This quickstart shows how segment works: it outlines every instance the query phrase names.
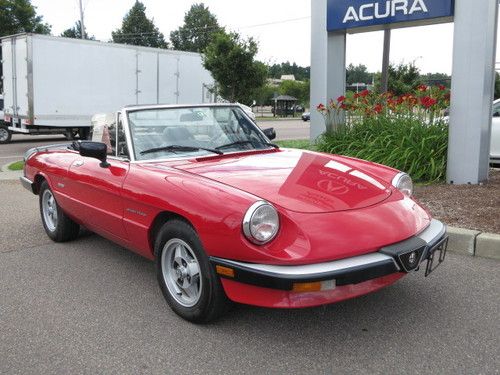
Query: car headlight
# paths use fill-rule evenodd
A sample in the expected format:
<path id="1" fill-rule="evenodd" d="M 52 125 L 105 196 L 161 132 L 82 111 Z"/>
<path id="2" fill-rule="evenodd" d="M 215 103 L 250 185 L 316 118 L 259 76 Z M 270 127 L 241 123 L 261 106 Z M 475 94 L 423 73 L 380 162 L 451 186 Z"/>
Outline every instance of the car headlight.
<path id="1" fill-rule="evenodd" d="M 411 197 L 413 194 L 413 183 L 411 177 L 407 174 L 403 172 L 402 172 L 395 176 L 395 177 L 392 182 L 392 185 L 402 192 L 405 196 Z"/>
<path id="2" fill-rule="evenodd" d="M 247 211 L 243 220 L 243 231 L 248 240 L 258 245 L 263 245 L 271 241 L 277 235 L 279 228 L 279 217 L 277 211 L 270 203 L 263 201 L 259 201 L 252 205 Z"/>

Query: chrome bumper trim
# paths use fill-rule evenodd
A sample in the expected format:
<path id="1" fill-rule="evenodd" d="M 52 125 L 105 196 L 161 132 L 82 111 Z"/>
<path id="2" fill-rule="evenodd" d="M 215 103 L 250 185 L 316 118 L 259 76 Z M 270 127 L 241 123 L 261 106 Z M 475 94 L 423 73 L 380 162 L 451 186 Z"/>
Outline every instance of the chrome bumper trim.
<path id="1" fill-rule="evenodd" d="M 364 255 L 335 261 L 305 265 L 289 266 L 268 265 L 247 263 L 228 260 L 224 259 L 224 263 L 238 267 L 243 267 L 254 271 L 263 272 L 277 276 L 294 277 L 303 277 L 335 272 L 346 271 L 360 267 L 368 267 L 379 264 L 382 262 L 392 262 L 397 270 L 401 270 L 400 269 L 393 257 L 379 253 L 373 253 Z"/>
<path id="2" fill-rule="evenodd" d="M 33 186 L 33 182 L 27 178 L 23 176 L 21 178 L 20 176 L 20 181 L 23 187 L 32 193 L 34 193 Z"/>
<path id="3" fill-rule="evenodd" d="M 416 237 L 421 239 L 427 243 L 430 248 L 434 245 L 445 235 L 447 227 L 441 222 L 437 220 L 433 219 L 428 227 L 418 235 Z"/>
<path id="4" fill-rule="evenodd" d="M 402 271 L 401 267 L 397 262 L 395 257 L 379 252 L 375 252 L 369 254 L 328 262 L 304 265 L 286 266 L 275 265 L 257 264 L 214 258 L 215 261 L 223 261 L 225 265 L 233 266 L 239 268 L 243 268 L 250 271 L 260 272 L 277 277 L 305 277 L 338 272 L 348 272 L 351 270 L 362 268 L 367 268 L 389 262 L 393 263 L 397 271 Z M 427 250 L 440 241 L 446 233 L 446 226 L 438 220 L 432 220 L 430 224 L 426 229 L 412 239 L 418 238 L 427 244 L 426 249 L 422 255 L 419 263 L 425 259 L 427 255 Z M 409 240 L 400 242 L 403 244 Z M 397 243 L 392 246 L 397 246 Z"/>

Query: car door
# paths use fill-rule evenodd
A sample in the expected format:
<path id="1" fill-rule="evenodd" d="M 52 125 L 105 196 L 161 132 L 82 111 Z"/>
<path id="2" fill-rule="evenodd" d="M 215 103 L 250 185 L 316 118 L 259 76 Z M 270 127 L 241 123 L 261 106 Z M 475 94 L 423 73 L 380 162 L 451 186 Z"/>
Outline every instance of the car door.
<path id="1" fill-rule="evenodd" d="M 114 241 L 125 244 L 128 240 L 123 224 L 123 207 L 122 190 L 124 182 L 130 168 L 130 164 L 126 148 L 121 140 L 123 132 L 122 124 L 118 117 L 116 129 L 112 129 L 116 137 L 111 136 L 112 154 L 108 158 L 109 166 L 102 168 L 99 160 L 93 158 L 80 156 L 71 164 L 68 174 L 68 188 L 80 207 L 85 225 L 91 230 Z"/>

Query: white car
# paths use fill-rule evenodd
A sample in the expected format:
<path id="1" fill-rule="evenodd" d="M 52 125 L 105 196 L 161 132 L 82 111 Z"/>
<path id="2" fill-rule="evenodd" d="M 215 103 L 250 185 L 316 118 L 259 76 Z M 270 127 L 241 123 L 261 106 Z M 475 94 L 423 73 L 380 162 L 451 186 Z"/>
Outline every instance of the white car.
<path id="1" fill-rule="evenodd" d="M 493 102 L 493 109 L 492 114 L 493 112 L 492 127 L 491 135 L 490 156 L 490 163 L 500 165 L 500 99 Z M 445 116 L 442 119 L 447 122 L 449 121 L 449 115 Z"/>
<path id="2" fill-rule="evenodd" d="M 500 99 L 493 102 L 493 115 L 491 135 L 490 160 L 490 163 L 495 164 L 500 164 Z"/>

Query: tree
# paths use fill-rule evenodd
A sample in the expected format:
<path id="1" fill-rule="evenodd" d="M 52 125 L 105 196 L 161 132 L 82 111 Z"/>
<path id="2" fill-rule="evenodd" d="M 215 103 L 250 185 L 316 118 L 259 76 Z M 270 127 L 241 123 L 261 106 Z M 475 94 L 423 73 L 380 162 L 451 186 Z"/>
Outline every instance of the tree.
<path id="1" fill-rule="evenodd" d="M 154 24 L 153 20 L 148 19 L 145 14 L 146 8 L 143 3 L 137 0 L 130 10 L 123 19 L 122 28 L 112 32 L 112 39 L 114 43 L 130 44 L 134 45 L 158 48 L 168 48 L 168 45 L 164 38 L 164 36 Z"/>
<path id="2" fill-rule="evenodd" d="M 257 43 L 251 38 L 243 41 L 237 33 L 232 33 L 228 34 L 223 32 L 216 35 L 214 39 L 207 47 L 203 57 L 204 67 L 211 72 L 218 84 L 219 94 L 223 97 L 233 102 L 251 103 L 251 95 L 254 90 L 264 85 L 268 73 L 267 68 L 263 63 L 254 60 L 258 50 Z"/>
<path id="3" fill-rule="evenodd" d="M 451 78 L 452 77 L 447 74 L 441 73 L 428 73 L 422 77 L 426 84 L 429 85 L 442 85 L 448 88 L 451 88 Z"/>
<path id="4" fill-rule="evenodd" d="M 198 4 L 193 4 L 190 9 L 185 15 L 184 20 L 184 25 L 170 34 L 170 38 L 172 46 L 176 50 L 195 52 L 202 53 L 218 33 L 219 33 L 225 30 L 219 26 L 216 16 L 211 13 L 208 8 L 202 3 Z"/>
<path id="5" fill-rule="evenodd" d="M 294 75 L 296 80 L 305 81 L 310 79 L 310 67 L 302 67 L 297 65 L 296 63 L 290 64 L 290 62 L 284 62 L 286 63 L 275 64 L 269 67 L 269 77 L 272 78 L 280 79 L 282 75 Z"/>
<path id="6" fill-rule="evenodd" d="M 63 37 L 81 39 L 81 21 L 77 21 L 74 27 L 67 29 L 60 34 L 61 37 Z M 96 40 L 94 36 L 89 37 L 87 32 L 85 30 L 85 39 L 94 40 Z"/>
<path id="7" fill-rule="evenodd" d="M 310 98 L 310 81 L 303 82 L 299 81 L 283 81 L 280 85 L 279 91 L 281 95 L 287 95 L 292 96 L 298 99 L 298 103 L 304 105 L 308 103 Z"/>
<path id="8" fill-rule="evenodd" d="M 346 74 L 346 80 L 348 85 L 352 85 L 358 83 L 371 84 L 373 80 L 373 74 L 368 72 L 368 70 L 366 66 L 362 64 L 355 66 L 351 64 L 347 67 Z"/>
<path id="9" fill-rule="evenodd" d="M 495 86 L 494 97 L 495 99 L 499 99 L 500 97 L 500 76 L 498 72 L 496 72 L 495 75 Z"/>
<path id="10" fill-rule="evenodd" d="M 43 17 L 36 14 L 36 7 L 31 4 L 30 0 L 0 0 L 0 36 L 5 36 L 25 32 L 30 32 L 42 34 L 50 34 L 51 26 L 43 22 Z"/>
<path id="11" fill-rule="evenodd" d="M 391 64 L 389 65 L 388 74 L 388 91 L 399 96 L 407 93 L 415 89 L 423 83 L 419 69 L 414 62 L 407 64 L 401 63 L 397 65 Z M 381 84 L 380 83 L 380 73 L 377 73 L 376 78 L 375 90 L 380 91 Z"/>

